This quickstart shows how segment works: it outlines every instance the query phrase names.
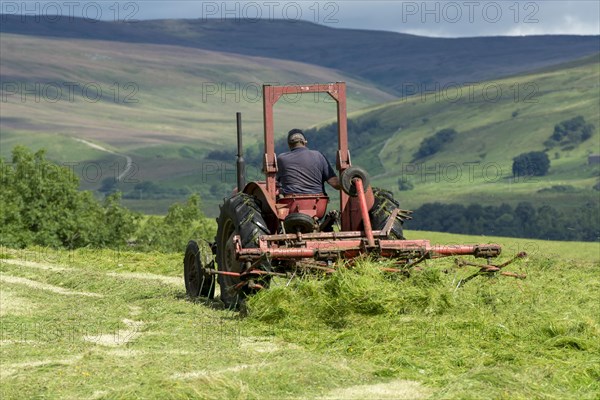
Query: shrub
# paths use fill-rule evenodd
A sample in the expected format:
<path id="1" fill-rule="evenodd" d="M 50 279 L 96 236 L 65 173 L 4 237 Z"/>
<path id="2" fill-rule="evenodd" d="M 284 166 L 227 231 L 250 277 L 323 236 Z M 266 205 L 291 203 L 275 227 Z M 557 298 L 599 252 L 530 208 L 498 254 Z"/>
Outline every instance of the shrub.
<path id="1" fill-rule="evenodd" d="M 553 185 L 552 187 L 539 189 L 537 192 L 540 193 L 572 193 L 577 192 L 577 189 L 571 185 Z"/>
<path id="2" fill-rule="evenodd" d="M 73 248 L 87 246 L 123 246 L 136 228 L 135 225 L 138 215 L 120 206 L 120 194 L 109 195 L 102 206 L 89 191 L 78 191 L 79 181 L 71 170 L 47 161 L 43 150 L 33 153 L 24 147 L 18 146 L 13 149 L 11 165 L 0 160 L 0 182 L 2 189 L 0 196 L 0 243 L 7 246 L 20 247 L 36 245 Z"/>
<path id="3" fill-rule="evenodd" d="M 523 176 L 543 176 L 547 174 L 550 166 L 550 160 L 545 152 L 534 151 L 534 152 L 523 153 L 513 159 L 512 171 L 514 177 Z"/>
<path id="4" fill-rule="evenodd" d="M 442 129 L 434 134 L 434 135 L 423 140 L 420 145 L 419 149 L 414 155 L 415 159 L 423 158 L 434 154 L 438 152 L 442 149 L 444 145 L 453 141 L 457 134 L 457 132 L 453 129 Z"/>
<path id="5" fill-rule="evenodd" d="M 208 159 L 214 160 L 231 162 L 235 162 L 236 156 L 235 152 L 231 150 L 212 150 L 214 151 L 209 152 L 207 156 L 205 157 Z"/>
<path id="6" fill-rule="evenodd" d="M 412 190 L 414 189 L 414 185 L 412 184 L 413 183 L 402 178 L 401 178 L 399 179 L 398 180 L 398 186 L 400 191 L 407 191 Z"/>
<path id="7" fill-rule="evenodd" d="M 577 116 L 571 119 L 562 121 L 554 127 L 554 131 L 549 140 L 543 143 L 548 147 L 551 148 L 557 145 L 570 145 L 571 149 L 580 143 L 590 138 L 595 130 L 595 125 L 586 122 L 583 116 Z"/>
<path id="8" fill-rule="evenodd" d="M 151 216 L 141 228 L 137 237 L 137 245 L 141 250 L 150 251 L 163 251 L 167 252 L 182 251 L 187 243 L 191 239 L 204 239 L 209 241 L 213 240 L 216 233 L 216 223 L 206 218 L 200 210 L 200 198 L 196 193 L 190 197 L 185 205 L 177 204 L 173 204 L 169 209 L 166 217 Z"/>

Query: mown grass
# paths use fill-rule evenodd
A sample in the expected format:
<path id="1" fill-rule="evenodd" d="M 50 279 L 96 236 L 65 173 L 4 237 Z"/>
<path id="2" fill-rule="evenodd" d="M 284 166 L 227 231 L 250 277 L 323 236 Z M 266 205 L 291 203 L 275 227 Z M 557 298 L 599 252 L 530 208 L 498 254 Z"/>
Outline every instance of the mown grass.
<path id="1" fill-rule="evenodd" d="M 389 265 L 365 259 L 342 268 L 328 279 L 316 277 L 274 281 L 272 287 L 249 300 L 247 317 L 220 307 L 219 302 L 191 301 L 185 298 L 182 275 L 182 255 L 87 249 L 60 251 L 36 248 L 21 250 L 1 249 L 0 277 L 19 277 L 77 292 L 93 292 L 103 297 L 69 296 L 0 279 L 1 366 L 1 398 L 273 398 L 315 398 L 331 394 L 333 390 L 377 383 L 414 382 L 420 390 L 412 392 L 412 398 L 516 398 L 595 399 L 600 393 L 600 264 L 597 244 L 551 242 L 503 238 L 473 237 L 425 232 L 407 232 L 410 238 L 424 237 L 434 242 L 498 242 L 506 246 L 505 261 L 514 250 L 527 250 L 531 255 L 506 268 L 529 274 L 525 281 L 506 277 L 478 277 L 458 286 L 459 282 L 475 269 L 457 269 L 450 260 L 431 262 L 421 271 L 414 271 L 410 278 L 382 273 L 379 267 Z M 123 341 L 111 346 L 98 340 L 85 341 L 83 337 L 104 334 Z M 374 393 L 356 391 L 350 398 L 374 398 Z M 126 320 L 136 321 L 133 329 Z M 545 250 L 558 255 L 545 256 Z"/>
<path id="2" fill-rule="evenodd" d="M 328 353 L 338 353 L 372 364 L 376 376 L 416 380 L 434 389 L 434 397 L 465 398 L 594 398 L 600 392 L 600 369 L 597 364 L 599 329 L 597 294 L 599 288 L 598 265 L 585 267 L 574 263 L 557 263 L 550 260 L 536 259 L 521 263 L 520 267 L 527 270 L 529 277 L 524 282 L 493 278 L 477 278 L 457 288 L 463 274 L 448 270 L 450 263 L 416 273 L 408 280 L 385 276 L 375 265 L 364 262 L 351 269 L 343 270 L 327 281 L 299 281 L 290 287 L 280 287 L 262 293 L 250 301 L 250 320 L 269 324 L 269 329 L 287 340 Z M 575 276 L 581 276 L 577 283 L 570 280 Z"/>

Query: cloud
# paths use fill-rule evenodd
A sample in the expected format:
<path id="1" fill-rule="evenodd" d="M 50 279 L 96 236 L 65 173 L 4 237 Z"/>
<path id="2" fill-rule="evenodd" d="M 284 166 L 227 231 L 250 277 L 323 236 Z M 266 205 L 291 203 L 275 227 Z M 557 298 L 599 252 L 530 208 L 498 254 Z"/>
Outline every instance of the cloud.
<path id="1" fill-rule="evenodd" d="M 3 11 L 34 13 L 72 13 L 77 17 L 87 17 L 91 13 L 104 20 L 157 19 L 172 19 L 183 18 L 200 19 L 213 18 L 233 20 L 280 19 L 294 20 L 300 19 L 335 28 L 344 28 L 392 31 L 426 36 L 449 37 L 550 34 L 573 34 L 600 35 L 600 2 L 580 0 L 567 1 L 489 0 L 386 1 L 380 0 L 358 1 L 304 0 L 205 1 L 160 0 L 119 2 L 105 1 L 58 2 L 54 0 L 40 0 L 27 6 L 22 2 L 0 1 Z"/>
<path id="2" fill-rule="evenodd" d="M 558 34 L 581 35 L 598 35 L 600 32 L 600 21 L 592 22 L 587 22 L 576 16 L 572 15 L 564 15 L 557 23 L 543 25 L 539 24 L 531 25 L 520 25 L 512 28 L 507 32 L 507 36 L 539 35 L 546 34 Z"/>

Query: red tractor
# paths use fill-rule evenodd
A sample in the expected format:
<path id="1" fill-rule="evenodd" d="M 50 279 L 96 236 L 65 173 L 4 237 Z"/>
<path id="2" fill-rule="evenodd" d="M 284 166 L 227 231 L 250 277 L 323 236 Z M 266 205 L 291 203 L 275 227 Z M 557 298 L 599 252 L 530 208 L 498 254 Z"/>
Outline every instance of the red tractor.
<path id="1" fill-rule="evenodd" d="M 298 268 L 310 269 L 327 273 L 335 271 L 335 262 L 341 259 L 348 260 L 364 254 L 398 260 L 399 268 L 386 268 L 390 271 L 406 272 L 408 268 L 426 259 L 458 255 L 470 255 L 488 259 L 488 265 L 478 265 L 483 273 L 495 273 L 502 267 L 490 265 L 489 258 L 498 256 L 501 251 L 500 245 L 467 245 L 433 246 L 426 240 L 405 240 L 401 224 L 409 217 L 410 212 L 400 209 L 391 192 L 370 187 L 368 173 L 359 168 L 352 166 L 348 146 L 345 83 L 290 86 L 263 85 L 264 138 L 263 170 L 266 180 L 245 183 L 240 114 L 237 115 L 238 129 L 237 190 L 221 204 L 216 239 L 212 246 L 218 268 L 202 254 L 196 241 L 189 241 L 184 258 L 184 275 L 187 294 L 191 297 L 203 296 L 213 298 L 215 290 L 215 275 L 219 279 L 221 301 L 228 307 L 235 307 L 247 296 L 268 286 L 273 277 L 291 277 Z M 338 146 L 336 164 L 341 183 L 339 211 L 326 212 L 329 198 L 323 195 L 279 195 L 276 183 L 277 162 L 274 137 L 273 106 L 285 94 L 326 93 L 337 102 Z M 332 230 L 334 224 L 339 226 L 338 230 Z"/>

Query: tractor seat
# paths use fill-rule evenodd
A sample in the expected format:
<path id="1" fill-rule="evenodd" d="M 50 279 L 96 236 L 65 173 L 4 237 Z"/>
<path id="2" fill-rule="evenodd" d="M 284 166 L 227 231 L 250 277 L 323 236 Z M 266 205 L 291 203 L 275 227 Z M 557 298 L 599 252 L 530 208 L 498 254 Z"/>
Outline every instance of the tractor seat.
<path id="1" fill-rule="evenodd" d="M 329 198 L 326 194 L 292 194 L 288 195 L 284 195 L 277 200 L 277 206 L 278 218 L 283 221 L 289 214 L 298 213 L 304 214 L 315 219 L 322 219 L 326 212 Z"/>

